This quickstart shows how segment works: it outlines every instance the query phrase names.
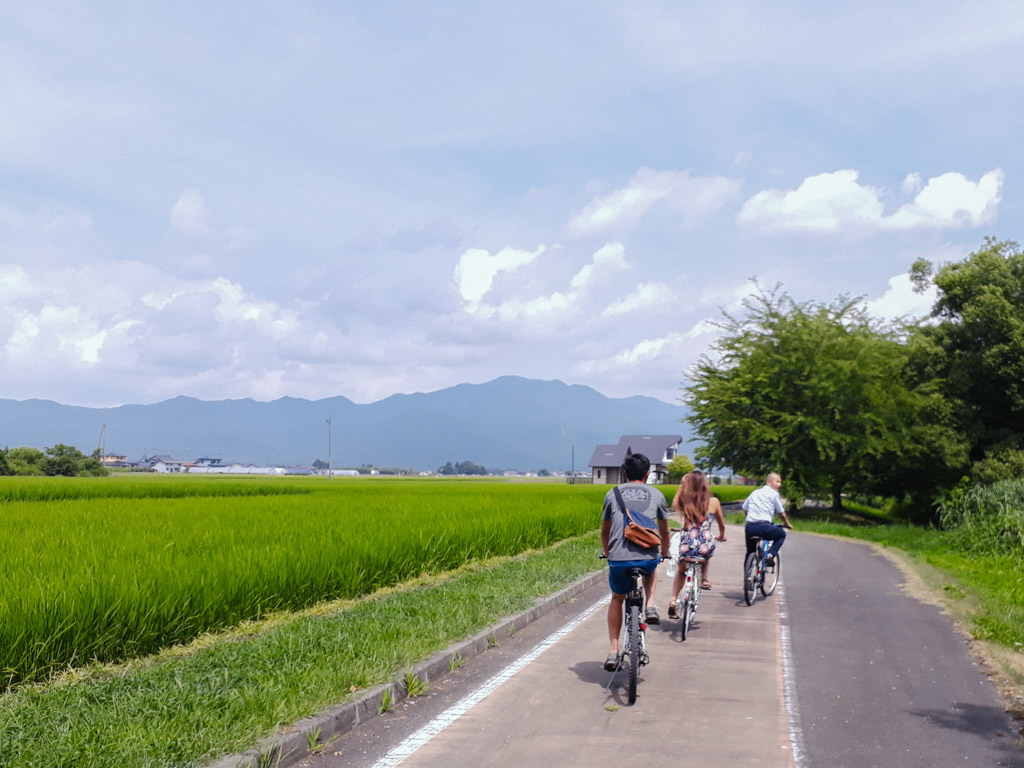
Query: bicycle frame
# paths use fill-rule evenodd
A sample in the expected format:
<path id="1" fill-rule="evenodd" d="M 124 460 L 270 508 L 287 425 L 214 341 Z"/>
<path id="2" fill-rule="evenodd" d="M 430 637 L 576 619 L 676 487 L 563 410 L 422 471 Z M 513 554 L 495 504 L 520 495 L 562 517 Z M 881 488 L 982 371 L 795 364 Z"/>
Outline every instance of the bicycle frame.
<path id="1" fill-rule="evenodd" d="M 644 616 L 644 610 L 645 596 L 642 581 L 643 571 L 638 568 L 632 568 L 629 573 L 634 580 L 634 586 L 624 601 L 624 624 L 628 622 L 631 608 L 635 607 L 638 611 L 641 618 L 639 639 L 640 643 L 641 665 L 647 664 L 649 660 L 646 653 L 645 642 L 645 634 L 647 626 Z M 629 637 L 628 627 L 624 627 L 626 631 L 626 640 L 627 650 L 620 654 L 624 656 L 628 653 Z"/>
<path id="2" fill-rule="evenodd" d="M 752 605 L 756 598 L 756 592 L 760 591 L 763 596 L 767 597 L 774 592 L 779 580 L 781 571 L 781 556 L 776 553 L 774 565 L 772 567 L 772 579 L 770 585 L 766 585 L 766 575 L 768 571 L 767 558 L 772 543 L 767 539 L 757 538 L 754 552 L 748 553 L 744 566 L 744 596 L 747 604 Z"/>
<path id="3" fill-rule="evenodd" d="M 698 558 L 684 558 L 685 574 L 683 587 L 680 593 L 680 600 L 681 610 L 679 615 L 682 620 L 681 632 L 682 640 L 685 641 L 689 631 L 693 616 L 697 609 L 702 589 L 701 582 L 704 561 Z"/>
<path id="4" fill-rule="evenodd" d="M 647 625 L 644 619 L 644 592 L 642 584 L 643 570 L 635 566 L 628 571 L 635 584 L 624 600 L 623 620 L 625 639 L 620 645 L 618 665 L 612 675 L 612 680 L 617 672 L 625 666 L 629 673 L 627 692 L 628 704 L 634 704 L 636 697 L 636 690 L 638 679 L 639 667 L 649 663 L 649 657 L 646 650 L 645 635 Z"/>

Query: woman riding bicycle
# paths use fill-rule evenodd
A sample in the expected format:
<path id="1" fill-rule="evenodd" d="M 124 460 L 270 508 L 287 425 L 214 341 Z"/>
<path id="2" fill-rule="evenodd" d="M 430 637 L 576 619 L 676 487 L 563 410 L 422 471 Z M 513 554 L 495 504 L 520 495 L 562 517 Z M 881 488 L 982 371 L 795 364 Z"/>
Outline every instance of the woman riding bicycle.
<path id="1" fill-rule="evenodd" d="M 712 496 L 704 474 L 696 470 L 684 476 L 672 502 L 672 506 L 682 527 L 682 533 L 678 554 L 680 558 L 702 559 L 702 589 L 710 589 L 709 572 L 709 560 L 713 556 L 716 544 L 711 528 L 712 517 L 717 521 L 719 532 L 718 541 L 726 541 L 724 518 L 719 500 Z M 678 618 L 677 605 L 678 596 L 684 585 L 685 569 L 681 566 L 676 572 L 673 587 L 673 596 L 668 608 L 668 618 Z"/>

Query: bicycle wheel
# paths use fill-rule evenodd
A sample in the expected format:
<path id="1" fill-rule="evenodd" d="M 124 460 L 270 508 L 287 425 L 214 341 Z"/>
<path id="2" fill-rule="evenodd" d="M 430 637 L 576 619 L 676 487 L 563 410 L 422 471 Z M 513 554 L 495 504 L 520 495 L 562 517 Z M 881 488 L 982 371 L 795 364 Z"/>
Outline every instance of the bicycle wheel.
<path id="1" fill-rule="evenodd" d="M 629 666 L 628 689 L 628 704 L 635 703 L 639 668 L 640 664 L 640 607 L 636 605 L 631 605 L 628 610 L 627 633 L 628 658 Z"/>
<path id="2" fill-rule="evenodd" d="M 760 587 L 762 594 L 766 596 L 773 594 L 776 588 L 781 572 L 781 559 L 779 554 L 775 554 L 775 566 L 768 567 L 763 575 Z"/>
<path id="3" fill-rule="evenodd" d="M 756 596 L 757 578 L 758 554 L 757 551 L 747 554 L 744 566 L 744 597 L 747 605 L 752 605 Z"/>
<path id="4" fill-rule="evenodd" d="M 680 617 L 682 619 L 681 630 L 681 638 L 684 642 L 687 638 L 693 613 L 693 607 L 690 599 L 685 597 L 681 604 Z"/>

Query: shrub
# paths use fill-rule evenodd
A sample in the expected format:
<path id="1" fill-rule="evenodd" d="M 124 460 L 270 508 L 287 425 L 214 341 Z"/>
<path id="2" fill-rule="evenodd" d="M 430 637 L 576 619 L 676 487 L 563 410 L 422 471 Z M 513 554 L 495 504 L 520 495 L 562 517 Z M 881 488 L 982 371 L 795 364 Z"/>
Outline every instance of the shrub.
<path id="1" fill-rule="evenodd" d="M 939 507 L 939 521 L 942 528 L 959 531 L 964 535 L 957 537 L 965 549 L 1007 554 L 1024 554 L 1024 477 L 1012 480 L 1001 481 L 990 485 L 962 485 L 957 487 Z"/>

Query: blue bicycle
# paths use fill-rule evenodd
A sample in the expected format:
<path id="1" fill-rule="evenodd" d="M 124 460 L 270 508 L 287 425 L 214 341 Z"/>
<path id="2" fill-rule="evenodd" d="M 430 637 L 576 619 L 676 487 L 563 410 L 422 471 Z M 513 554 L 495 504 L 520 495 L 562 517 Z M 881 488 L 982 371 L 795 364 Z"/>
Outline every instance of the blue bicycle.
<path id="1" fill-rule="evenodd" d="M 747 605 L 752 605 L 755 600 L 757 591 L 766 597 L 772 594 L 775 590 L 781 575 L 781 558 L 779 554 L 774 555 L 774 563 L 770 565 L 766 562 L 771 543 L 769 540 L 758 537 L 751 538 L 755 550 L 747 554 L 744 566 L 744 597 Z"/>

